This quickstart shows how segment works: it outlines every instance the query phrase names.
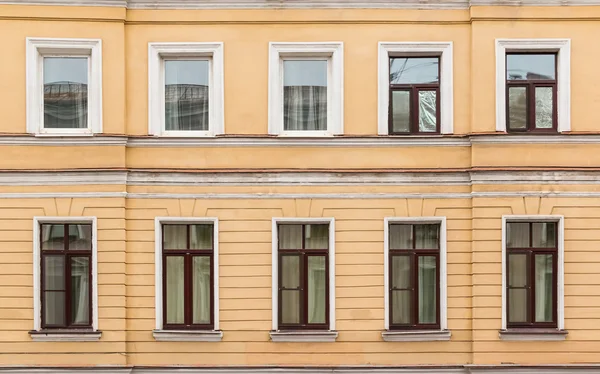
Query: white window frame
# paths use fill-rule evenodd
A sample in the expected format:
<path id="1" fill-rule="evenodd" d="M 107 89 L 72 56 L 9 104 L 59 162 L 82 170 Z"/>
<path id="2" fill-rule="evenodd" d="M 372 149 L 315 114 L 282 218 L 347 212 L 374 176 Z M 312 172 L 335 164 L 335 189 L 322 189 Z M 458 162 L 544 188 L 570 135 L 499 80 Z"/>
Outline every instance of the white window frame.
<path id="1" fill-rule="evenodd" d="M 343 42 L 312 42 L 308 43 L 300 42 L 289 43 L 279 42 L 269 42 L 269 94 L 268 108 L 269 112 L 268 122 L 269 134 L 274 135 L 286 136 L 309 137 L 330 136 L 343 134 Z M 327 89 L 328 97 L 327 120 L 327 131 L 284 131 L 283 91 L 283 61 L 287 59 L 305 59 L 312 60 L 325 58 L 328 62 L 328 84 Z"/>
<path id="2" fill-rule="evenodd" d="M 224 133 L 224 97 L 223 42 L 184 43 L 148 43 L 148 125 L 150 135 L 169 137 L 212 137 Z M 175 60 L 178 59 L 209 59 L 209 125 L 207 131 L 166 131 L 165 126 L 165 102 L 164 98 L 165 60 Z"/>
<path id="3" fill-rule="evenodd" d="M 507 107 L 506 98 L 506 54 L 512 52 L 553 52 L 557 53 L 557 75 L 556 79 L 557 85 L 557 129 L 558 133 L 571 131 L 570 100 L 570 39 L 495 39 L 496 53 L 496 130 L 500 132 L 507 132 L 507 124 L 506 111 Z"/>
<path id="4" fill-rule="evenodd" d="M 558 241 L 557 246 L 558 254 L 557 273 L 557 330 L 564 330 L 564 216 L 560 215 L 502 215 L 502 279 L 501 283 L 502 289 L 502 330 L 507 330 L 507 305 L 506 284 L 507 264 L 506 262 L 507 250 L 506 246 L 507 222 L 553 222 L 557 223 L 557 233 Z"/>
<path id="5" fill-rule="evenodd" d="M 155 217 L 155 325 L 157 330 L 163 338 L 155 334 L 156 340 L 175 341 L 217 341 L 221 340 L 223 334 L 219 330 L 219 239 L 218 217 Z M 214 245 L 213 252 L 213 307 L 214 325 L 213 330 L 217 334 L 211 334 L 211 330 L 191 330 L 187 331 L 171 330 L 163 330 L 163 265 L 162 256 L 163 252 L 162 233 L 162 224 L 212 224 Z"/>
<path id="6" fill-rule="evenodd" d="M 384 326 L 385 330 L 389 330 L 390 323 L 389 318 L 390 305 L 389 294 L 389 228 L 390 224 L 398 223 L 403 224 L 440 224 L 439 246 L 440 266 L 439 273 L 440 291 L 440 331 L 447 330 L 447 236 L 446 216 L 433 217 L 384 217 L 384 314 Z M 414 334 L 420 330 L 408 330 Z"/>
<path id="7" fill-rule="evenodd" d="M 40 217 L 33 217 L 33 271 L 34 293 L 33 303 L 34 317 L 33 322 L 34 324 L 33 331 L 46 331 L 41 329 L 41 314 L 42 310 L 41 299 L 41 261 L 40 224 L 92 224 L 92 260 L 91 267 L 92 295 L 90 295 L 92 303 L 92 330 L 97 332 L 98 328 L 98 254 L 97 217 Z"/>
<path id="8" fill-rule="evenodd" d="M 325 218 L 272 218 L 272 331 L 279 331 L 278 320 L 278 287 L 279 289 L 278 279 L 278 224 L 329 224 L 329 247 L 328 251 L 329 281 L 329 331 L 335 331 L 336 326 L 335 313 L 335 228 L 335 220 L 333 217 Z"/>
<path id="9" fill-rule="evenodd" d="M 26 40 L 26 123 L 27 132 L 39 135 L 53 135 L 57 136 L 74 135 L 78 136 L 85 135 L 91 135 L 102 132 L 102 43 L 100 39 L 67 39 L 45 38 L 28 38 Z M 82 129 L 58 129 L 44 128 L 44 98 L 43 61 L 44 57 L 88 57 L 88 120 L 87 127 Z"/>
<path id="10" fill-rule="evenodd" d="M 379 42 L 378 65 L 378 135 L 389 135 L 389 89 L 390 85 L 389 70 L 389 58 L 397 56 L 408 57 L 437 56 L 440 57 L 440 128 L 440 134 L 453 134 L 454 107 L 453 102 L 453 42 Z"/>

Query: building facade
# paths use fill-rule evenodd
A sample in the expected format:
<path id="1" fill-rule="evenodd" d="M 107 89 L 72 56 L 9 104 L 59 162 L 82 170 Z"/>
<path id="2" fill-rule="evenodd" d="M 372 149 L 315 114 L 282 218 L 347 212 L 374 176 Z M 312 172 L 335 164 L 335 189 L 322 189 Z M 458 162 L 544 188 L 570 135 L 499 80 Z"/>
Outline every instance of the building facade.
<path id="1" fill-rule="evenodd" d="M 419 0 L 367 1 L 349 0 L 0 0 L 0 109 L 0 373 L 442 373 L 600 373 L 600 117 L 593 109 L 600 99 L 595 40 L 600 28 L 600 2 L 593 0 Z"/>

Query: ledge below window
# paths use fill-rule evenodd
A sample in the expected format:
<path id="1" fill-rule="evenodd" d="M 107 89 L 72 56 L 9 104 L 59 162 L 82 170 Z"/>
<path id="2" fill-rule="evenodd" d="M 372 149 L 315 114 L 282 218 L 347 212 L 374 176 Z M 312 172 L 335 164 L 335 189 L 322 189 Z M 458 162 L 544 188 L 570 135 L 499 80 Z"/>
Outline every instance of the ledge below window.
<path id="1" fill-rule="evenodd" d="M 223 336 L 223 332 L 219 330 L 153 330 L 153 336 L 156 341 L 160 341 L 197 342 L 217 342 L 221 341 Z"/>
<path id="2" fill-rule="evenodd" d="M 82 342 L 99 341 L 101 337 L 101 331 L 95 331 L 87 330 L 89 331 L 65 330 L 41 330 L 39 331 L 30 331 L 29 334 L 33 341 L 42 342 Z"/>
<path id="3" fill-rule="evenodd" d="M 431 341 L 449 341 L 452 333 L 448 330 L 428 330 L 418 331 L 420 330 L 402 331 L 389 330 L 382 332 L 382 337 L 384 341 L 389 342 L 408 342 Z"/>
<path id="4" fill-rule="evenodd" d="M 565 340 L 568 333 L 566 330 L 548 329 L 509 329 L 505 330 L 499 330 L 499 336 L 501 340 L 512 341 L 560 341 Z"/>
<path id="5" fill-rule="evenodd" d="M 274 342 L 334 342 L 338 336 L 338 331 L 314 331 L 316 330 L 308 331 L 279 331 L 271 331 L 270 334 L 271 340 Z"/>

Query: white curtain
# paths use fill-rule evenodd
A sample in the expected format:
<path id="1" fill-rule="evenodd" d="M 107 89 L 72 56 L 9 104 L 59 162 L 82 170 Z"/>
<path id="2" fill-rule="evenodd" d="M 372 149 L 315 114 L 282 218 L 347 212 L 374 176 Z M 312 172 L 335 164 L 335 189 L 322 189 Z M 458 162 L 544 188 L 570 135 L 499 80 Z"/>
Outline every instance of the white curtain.
<path id="1" fill-rule="evenodd" d="M 181 84 L 171 84 L 165 86 L 165 129 L 169 131 L 204 131 L 208 130 L 209 118 L 209 87 L 205 85 Z"/>
<path id="2" fill-rule="evenodd" d="M 166 292 L 167 304 L 166 323 L 171 324 L 184 324 L 184 256 L 168 256 L 166 259 Z"/>
<path id="3" fill-rule="evenodd" d="M 310 256 L 308 259 L 308 323 L 326 323 L 326 264 L 326 256 Z"/>
<path id="4" fill-rule="evenodd" d="M 507 225 L 507 248 L 529 248 L 529 222 L 508 222 Z"/>
<path id="5" fill-rule="evenodd" d="M 419 105 L 419 132 L 435 132 L 437 123 L 437 91 L 419 91 L 418 95 Z"/>
<path id="6" fill-rule="evenodd" d="M 428 324 L 436 323 L 437 317 L 437 285 L 436 258 L 432 256 L 420 256 L 418 259 L 418 289 L 419 309 L 418 321 L 419 323 Z"/>
<path id="7" fill-rule="evenodd" d="M 71 314 L 74 324 L 89 324 L 89 265 L 89 258 L 85 257 L 73 257 L 71 265 L 71 292 L 72 296 L 71 307 Z"/>
<path id="8" fill-rule="evenodd" d="M 281 287 L 286 290 L 282 290 L 282 323 L 300 323 L 300 308 L 299 301 L 300 291 L 296 289 L 300 288 L 300 255 L 287 255 L 281 257 Z"/>
<path id="9" fill-rule="evenodd" d="M 284 130 L 297 131 L 325 131 L 327 128 L 327 86 L 284 86 Z"/>
<path id="10" fill-rule="evenodd" d="M 44 85 L 44 128 L 87 128 L 88 101 L 88 87 L 86 83 L 68 82 L 52 82 Z"/>
<path id="11" fill-rule="evenodd" d="M 210 323 L 210 307 L 211 303 L 210 280 L 210 274 L 211 270 L 210 265 L 210 257 L 206 256 L 197 256 L 193 258 L 193 323 L 198 324 L 206 324 Z"/>
<path id="12" fill-rule="evenodd" d="M 552 306 L 553 302 L 553 264 L 552 255 L 548 254 L 543 254 L 539 255 L 535 255 L 535 303 L 536 307 L 535 314 L 535 322 L 551 322 L 553 319 L 553 310 Z"/>
<path id="13" fill-rule="evenodd" d="M 390 249 L 413 249 L 413 236 L 412 225 L 408 224 L 394 224 L 390 225 L 389 232 L 389 238 L 390 242 L 389 245 Z"/>
<path id="14" fill-rule="evenodd" d="M 508 256 L 509 276 L 508 282 L 509 288 L 509 303 L 508 318 L 509 322 L 527 322 L 527 289 L 525 288 L 527 285 L 527 254 L 511 254 Z"/>

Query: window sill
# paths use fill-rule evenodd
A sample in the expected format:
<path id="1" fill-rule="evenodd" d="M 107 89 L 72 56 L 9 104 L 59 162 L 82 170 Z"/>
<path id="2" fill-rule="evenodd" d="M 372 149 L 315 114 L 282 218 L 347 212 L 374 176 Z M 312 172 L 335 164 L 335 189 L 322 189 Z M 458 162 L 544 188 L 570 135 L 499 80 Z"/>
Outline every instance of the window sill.
<path id="1" fill-rule="evenodd" d="M 271 340 L 274 342 L 334 342 L 338 336 L 338 332 L 325 330 L 321 331 L 316 330 L 306 331 L 283 331 L 279 330 L 277 331 L 271 331 L 270 334 Z"/>
<path id="2" fill-rule="evenodd" d="M 432 341 L 449 341 L 452 333 L 448 330 L 424 330 L 420 331 L 418 330 L 404 331 L 388 330 L 382 332 L 382 337 L 384 341 L 389 342 L 409 342 Z"/>
<path id="3" fill-rule="evenodd" d="M 40 342 L 84 342 L 99 341 L 101 337 L 101 331 L 84 330 L 80 331 L 74 330 L 42 330 L 38 331 L 30 331 L 29 334 L 33 341 Z"/>
<path id="4" fill-rule="evenodd" d="M 153 336 L 156 341 L 192 342 L 218 342 L 222 340 L 223 332 L 219 330 L 153 330 Z"/>
<path id="5" fill-rule="evenodd" d="M 568 333 L 566 330 L 548 329 L 508 329 L 504 330 L 499 330 L 499 336 L 501 340 L 510 341 L 561 341 L 565 340 Z"/>
<path id="6" fill-rule="evenodd" d="M 51 132 L 47 133 L 38 133 L 32 134 L 36 137 L 91 137 L 95 136 L 95 134 L 91 132 Z"/>

